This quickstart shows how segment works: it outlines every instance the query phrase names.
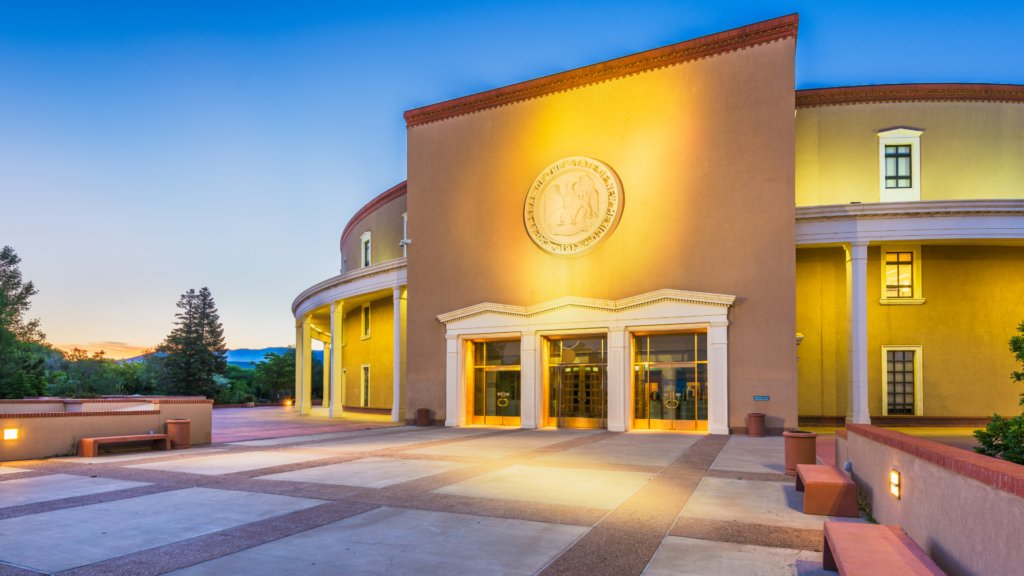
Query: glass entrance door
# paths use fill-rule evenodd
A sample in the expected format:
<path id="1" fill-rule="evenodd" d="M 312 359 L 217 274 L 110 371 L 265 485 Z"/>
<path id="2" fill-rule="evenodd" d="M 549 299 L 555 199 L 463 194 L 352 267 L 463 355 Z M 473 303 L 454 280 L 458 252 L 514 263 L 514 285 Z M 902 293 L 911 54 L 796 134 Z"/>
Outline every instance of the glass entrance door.
<path id="1" fill-rule="evenodd" d="M 487 425 L 521 426 L 520 402 L 521 390 L 520 340 L 505 341 L 474 342 L 474 360 L 471 401 L 472 424 Z"/>
<path id="2" fill-rule="evenodd" d="M 634 369 L 634 428 L 643 429 L 678 430 L 707 430 L 707 354 L 705 333 L 684 333 L 665 335 L 637 336 L 634 341 L 635 356 Z"/>
<path id="3" fill-rule="evenodd" d="M 606 338 L 602 337 L 553 339 L 548 341 L 548 382 L 549 392 L 548 425 L 577 428 L 605 428 L 607 415 L 607 390 Z"/>

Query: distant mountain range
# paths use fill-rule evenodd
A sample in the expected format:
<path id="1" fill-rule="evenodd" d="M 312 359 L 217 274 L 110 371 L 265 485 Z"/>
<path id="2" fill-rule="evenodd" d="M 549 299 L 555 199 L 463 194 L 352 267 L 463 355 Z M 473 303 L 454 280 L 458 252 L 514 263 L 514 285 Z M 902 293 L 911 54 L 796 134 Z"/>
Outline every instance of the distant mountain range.
<path id="1" fill-rule="evenodd" d="M 247 369 L 252 367 L 249 363 L 257 363 L 263 360 L 268 353 L 282 354 L 289 349 L 285 347 L 270 347 L 262 349 L 229 349 L 227 352 L 227 359 L 228 363 Z M 312 356 L 322 362 L 323 356 L 323 351 L 319 350 L 312 350 Z M 124 362 L 134 362 L 142 359 L 142 355 L 141 356 L 125 359 Z"/>

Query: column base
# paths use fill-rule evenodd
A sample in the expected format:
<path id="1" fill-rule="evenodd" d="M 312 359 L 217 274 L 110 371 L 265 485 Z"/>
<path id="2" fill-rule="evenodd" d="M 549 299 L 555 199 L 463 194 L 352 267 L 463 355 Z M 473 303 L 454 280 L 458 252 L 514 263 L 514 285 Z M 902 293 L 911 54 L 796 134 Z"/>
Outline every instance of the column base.
<path id="1" fill-rule="evenodd" d="M 717 435 L 730 435 L 730 430 L 728 426 L 721 427 L 717 426 L 715 427 L 709 427 L 708 434 Z"/>
<path id="2" fill-rule="evenodd" d="M 871 425 L 871 419 L 869 414 L 847 414 L 846 418 L 845 420 L 846 424 L 860 424 Z"/>
<path id="3" fill-rule="evenodd" d="M 328 416 L 331 418 L 340 418 L 344 416 L 344 412 L 342 406 L 333 404 L 329 407 Z"/>
<path id="4" fill-rule="evenodd" d="M 300 410 L 300 414 L 306 415 L 311 414 L 312 409 L 312 405 L 311 403 L 309 404 L 302 404 Z"/>

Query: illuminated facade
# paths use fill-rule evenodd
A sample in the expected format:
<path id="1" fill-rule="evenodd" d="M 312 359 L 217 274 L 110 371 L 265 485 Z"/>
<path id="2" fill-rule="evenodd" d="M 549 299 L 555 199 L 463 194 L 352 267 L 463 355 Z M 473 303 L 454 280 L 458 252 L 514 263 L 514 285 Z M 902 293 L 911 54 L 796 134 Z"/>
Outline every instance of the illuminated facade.
<path id="1" fill-rule="evenodd" d="M 1024 311 L 1024 167 L 1024 86 L 911 85 L 793 91 L 797 20 L 794 15 L 406 112 L 408 131 L 408 180 L 380 195 L 352 218 L 341 236 L 341 274 L 305 290 L 294 302 L 299 359 L 296 377 L 297 410 L 309 412 L 311 386 L 324 386 L 329 410 L 391 413 L 394 420 L 412 421 L 416 409 L 427 408 L 435 425 L 551 426 L 732 432 L 745 430 L 748 412 L 765 412 L 771 433 L 807 424 L 892 418 L 927 424 L 1013 410 L 1017 399 L 1008 377 L 1014 362 L 1005 345 Z M 323 383 L 310 383 L 310 339 L 321 339 L 331 352 Z"/>

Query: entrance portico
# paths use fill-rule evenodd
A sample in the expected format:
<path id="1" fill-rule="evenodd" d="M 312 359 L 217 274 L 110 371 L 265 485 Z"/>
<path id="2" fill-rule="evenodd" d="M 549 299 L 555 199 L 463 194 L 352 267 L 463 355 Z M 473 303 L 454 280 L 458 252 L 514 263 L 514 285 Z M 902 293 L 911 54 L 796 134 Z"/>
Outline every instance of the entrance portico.
<path id="1" fill-rule="evenodd" d="M 522 428 L 544 428 L 551 416 L 545 408 L 545 367 L 547 352 L 546 341 L 597 336 L 606 341 L 607 430 L 626 431 L 633 428 L 633 335 L 706 331 L 708 355 L 708 431 L 713 434 L 728 434 L 728 312 L 736 296 L 665 289 L 617 301 L 567 297 L 528 307 L 486 303 L 441 315 L 438 319 L 445 324 L 447 345 L 446 394 L 446 426 L 465 426 L 473 423 L 472 402 L 468 391 L 473 377 L 472 354 L 474 342 L 519 340 L 520 353 L 520 424 Z"/>

